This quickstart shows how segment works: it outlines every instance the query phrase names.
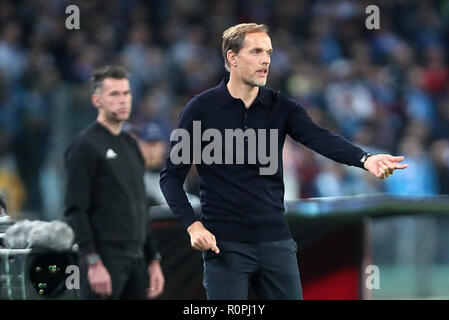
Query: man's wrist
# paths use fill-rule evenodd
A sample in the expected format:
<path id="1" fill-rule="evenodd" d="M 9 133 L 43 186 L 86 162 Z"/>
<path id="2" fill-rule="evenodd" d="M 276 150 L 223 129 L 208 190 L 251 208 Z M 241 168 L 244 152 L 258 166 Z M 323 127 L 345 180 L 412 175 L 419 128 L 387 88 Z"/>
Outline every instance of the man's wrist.
<path id="1" fill-rule="evenodd" d="M 101 258 L 97 253 L 93 252 L 85 255 L 85 259 L 86 263 L 90 266 L 92 266 L 96 265 L 101 262 Z"/>
<path id="2" fill-rule="evenodd" d="M 366 163 L 366 162 L 370 156 L 373 156 L 373 154 L 369 153 L 364 153 L 360 159 L 360 161 L 362 165 L 362 167 L 366 170 L 367 170 L 365 165 Z"/>
<path id="3" fill-rule="evenodd" d="M 187 229 L 187 232 L 190 234 L 191 231 L 199 227 L 203 227 L 202 223 L 201 222 L 197 220 L 198 221 L 193 222 Z"/>
<path id="4" fill-rule="evenodd" d="M 152 257 L 151 261 L 161 261 L 162 259 L 162 257 L 160 253 L 158 252 L 156 252 Z"/>

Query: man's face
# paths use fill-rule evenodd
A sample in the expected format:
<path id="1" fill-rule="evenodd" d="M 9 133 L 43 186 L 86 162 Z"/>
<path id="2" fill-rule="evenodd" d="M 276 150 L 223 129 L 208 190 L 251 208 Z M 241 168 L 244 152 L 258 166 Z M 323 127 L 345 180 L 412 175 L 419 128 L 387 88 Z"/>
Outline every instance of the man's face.
<path id="1" fill-rule="evenodd" d="M 130 85 L 128 79 L 119 79 L 107 78 L 103 80 L 103 84 L 92 97 L 93 103 L 103 115 L 108 122 L 120 122 L 128 120 L 131 112 L 132 95 L 131 94 Z"/>
<path id="2" fill-rule="evenodd" d="M 234 69 L 242 80 L 245 83 L 251 86 L 265 86 L 267 79 L 268 71 L 271 60 L 272 49 L 271 40 L 267 33 L 263 32 L 256 32 L 254 33 L 250 33 L 245 36 L 244 45 L 243 47 L 235 58 L 236 68 Z"/>

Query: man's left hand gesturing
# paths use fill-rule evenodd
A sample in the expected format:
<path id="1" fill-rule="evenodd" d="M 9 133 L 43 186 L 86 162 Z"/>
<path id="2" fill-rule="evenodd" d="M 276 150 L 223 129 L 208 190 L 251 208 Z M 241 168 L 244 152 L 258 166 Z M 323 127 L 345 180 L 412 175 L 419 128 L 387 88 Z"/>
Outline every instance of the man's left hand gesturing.
<path id="1" fill-rule="evenodd" d="M 366 169 L 372 174 L 380 179 L 384 179 L 393 174 L 395 169 L 404 169 L 408 167 L 408 164 L 404 164 L 398 163 L 404 160 L 404 156 L 394 156 L 386 154 L 379 154 L 373 155 L 368 157 L 364 164 L 365 169 Z"/>

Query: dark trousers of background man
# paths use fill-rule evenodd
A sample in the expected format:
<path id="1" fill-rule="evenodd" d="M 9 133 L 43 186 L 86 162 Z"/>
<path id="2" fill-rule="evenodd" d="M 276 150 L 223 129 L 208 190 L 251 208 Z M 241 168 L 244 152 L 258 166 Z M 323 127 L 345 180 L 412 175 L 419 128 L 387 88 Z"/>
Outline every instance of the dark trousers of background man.
<path id="1" fill-rule="evenodd" d="M 210 250 L 203 252 L 204 268 L 203 283 L 209 300 L 247 300 L 250 286 L 257 299 L 268 300 L 302 300 L 302 291 L 297 260 L 297 243 L 292 239 L 278 241 L 246 243 L 227 241 L 217 241 L 217 245 L 220 250 L 219 255 Z"/>
<path id="2" fill-rule="evenodd" d="M 147 290 L 149 283 L 149 277 L 147 269 L 147 264 L 143 255 L 127 256 L 111 255 L 102 254 L 101 257 L 103 264 L 110 274 L 112 285 L 112 295 L 106 298 L 102 298 L 92 291 L 88 281 L 87 272 L 88 268 L 86 262 L 80 260 L 80 280 L 81 298 L 87 300 L 100 300 L 104 299 L 119 300 L 142 300 L 147 299 Z"/>

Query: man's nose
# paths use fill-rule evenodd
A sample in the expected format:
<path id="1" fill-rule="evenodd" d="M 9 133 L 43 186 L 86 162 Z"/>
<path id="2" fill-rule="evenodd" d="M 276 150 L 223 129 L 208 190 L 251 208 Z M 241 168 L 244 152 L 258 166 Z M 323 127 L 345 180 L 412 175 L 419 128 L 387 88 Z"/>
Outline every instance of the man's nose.
<path id="1" fill-rule="evenodd" d="M 123 104 L 127 102 L 127 95 L 121 95 L 119 100 L 120 104 Z"/>
<path id="2" fill-rule="evenodd" d="M 270 64 L 271 60 L 271 56 L 269 54 L 265 54 L 263 57 L 262 63 L 264 66 L 268 66 Z"/>

